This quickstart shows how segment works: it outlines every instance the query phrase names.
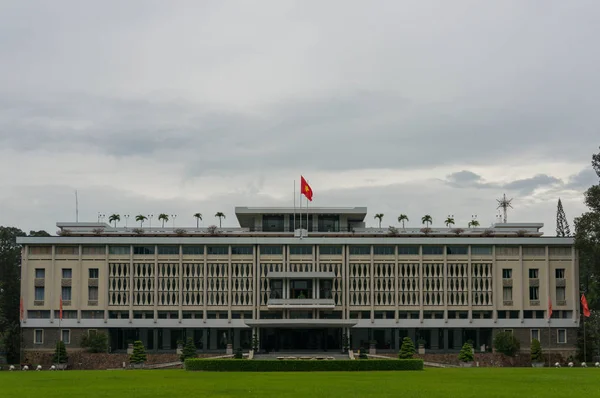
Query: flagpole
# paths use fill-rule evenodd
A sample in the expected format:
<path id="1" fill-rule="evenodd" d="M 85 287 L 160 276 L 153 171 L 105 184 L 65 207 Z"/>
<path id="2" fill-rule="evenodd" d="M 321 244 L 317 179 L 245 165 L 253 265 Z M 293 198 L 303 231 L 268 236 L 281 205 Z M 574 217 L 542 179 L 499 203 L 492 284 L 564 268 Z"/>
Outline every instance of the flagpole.
<path id="1" fill-rule="evenodd" d="M 306 227 L 307 232 L 306 236 L 308 237 L 309 225 L 309 212 L 308 208 L 309 204 L 309 200 L 307 196 L 307 198 L 306 216 L 307 218 L 307 229 Z M 308 184 L 308 181 L 307 182 Z"/>
<path id="2" fill-rule="evenodd" d="M 295 179 L 294 181 L 293 196 L 294 204 L 294 208 L 293 225 L 293 230 L 295 233 L 296 227 L 295 219 L 296 215 L 296 208 L 295 191 Z"/>
<path id="3" fill-rule="evenodd" d="M 583 330 L 584 348 L 584 362 L 587 362 L 586 355 L 586 337 L 585 320 L 585 314 L 583 317 Z"/>

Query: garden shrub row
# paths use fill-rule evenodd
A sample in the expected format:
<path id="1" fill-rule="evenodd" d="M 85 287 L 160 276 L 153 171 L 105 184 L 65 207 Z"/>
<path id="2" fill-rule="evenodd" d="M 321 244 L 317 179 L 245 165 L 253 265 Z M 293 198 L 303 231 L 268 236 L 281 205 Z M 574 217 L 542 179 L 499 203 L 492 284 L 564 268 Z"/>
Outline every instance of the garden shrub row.
<path id="1" fill-rule="evenodd" d="M 218 359 L 194 359 L 185 359 L 185 369 L 191 371 L 237 371 L 260 372 L 317 371 L 392 371 L 415 370 L 423 370 L 423 360 L 417 359 L 389 360 L 252 360 Z"/>

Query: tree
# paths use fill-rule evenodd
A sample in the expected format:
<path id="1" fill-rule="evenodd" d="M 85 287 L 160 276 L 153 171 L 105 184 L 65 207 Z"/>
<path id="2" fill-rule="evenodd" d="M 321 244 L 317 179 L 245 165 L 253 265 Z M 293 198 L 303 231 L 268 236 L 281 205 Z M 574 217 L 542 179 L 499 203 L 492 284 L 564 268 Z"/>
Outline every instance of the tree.
<path id="1" fill-rule="evenodd" d="M 422 224 L 425 224 L 428 228 L 430 224 L 431 224 L 433 219 L 432 218 L 430 215 L 426 215 L 422 217 Z"/>
<path id="2" fill-rule="evenodd" d="M 535 363 L 536 362 L 543 362 L 542 350 L 540 342 L 538 339 L 532 339 L 531 345 L 530 352 L 531 361 Z"/>
<path id="3" fill-rule="evenodd" d="M 143 344 L 142 341 L 138 340 L 134 342 L 133 351 L 129 359 L 131 364 L 143 364 L 147 359 L 145 349 Z"/>
<path id="4" fill-rule="evenodd" d="M 471 220 L 468 224 L 468 228 L 475 227 L 477 227 L 481 224 L 476 220 L 475 219 Z"/>
<path id="5" fill-rule="evenodd" d="M 36 231 L 31 229 L 28 236 L 35 237 L 50 237 L 51 235 L 45 231 L 43 230 Z"/>
<path id="6" fill-rule="evenodd" d="M 56 345 L 55 351 L 52 360 L 54 364 L 63 364 L 68 362 L 68 358 L 66 348 L 64 342 L 61 340 L 59 340 Z"/>
<path id="7" fill-rule="evenodd" d="M 561 200 L 559 197 L 557 207 L 557 221 L 556 232 L 558 237 L 567 237 L 571 236 L 570 228 L 562 204 Z"/>
<path id="8" fill-rule="evenodd" d="M 168 222 L 169 218 L 170 217 L 166 214 L 162 213 L 158 216 L 158 220 L 162 221 L 162 225 L 163 229 L 164 227 L 165 222 Z"/>
<path id="9" fill-rule="evenodd" d="M 453 217 L 449 217 L 444 221 L 446 222 L 444 222 L 447 227 L 450 228 L 450 225 L 454 225 L 455 223 L 455 221 Z"/>
<path id="10" fill-rule="evenodd" d="M 116 229 L 116 223 L 121 221 L 120 216 L 119 214 L 112 214 L 109 218 L 109 222 L 114 222 L 114 226 Z"/>
<path id="11" fill-rule="evenodd" d="M 399 359 L 409 359 L 413 358 L 414 355 L 416 351 L 415 352 L 415 347 L 411 338 L 409 337 L 404 337 L 402 343 L 401 348 L 399 354 Z"/>
<path id="12" fill-rule="evenodd" d="M 140 214 L 135 217 L 136 222 L 140 222 L 140 228 L 144 227 L 143 226 L 143 222 L 147 220 L 147 217 L 141 214 Z"/>
<path id="13" fill-rule="evenodd" d="M 203 220 L 202 219 L 202 214 L 200 213 L 196 213 L 193 216 L 195 219 L 196 217 L 197 229 L 199 228 L 199 221 Z"/>
<path id="14" fill-rule="evenodd" d="M 517 338 L 510 332 L 500 332 L 495 336 L 494 341 L 494 346 L 497 351 L 511 357 L 515 355 L 520 349 L 520 344 Z"/>
<path id="15" fill-rule="evenodd" d="M 379 228 L 381 228 L 381 222 L 384 216 L 384 214 L 383 213 L 379 213 L 375 215 L 374 218 L 377 218 L 379 221 Z"/>
<path id="16" fill-rule="evenodd" d="M 398 222 L 401 222 L 402 224 L 402 228 L 405 229 L 405 221 L 408 222 L 409 220 L 408 216 L 404 214 L 400 214 L 398 217 Z"/>
<path id="17" fill-rule="evenodd" d="M 464 343 L 459 354 L 458 359 L 462 362 L 473 362 L 474 358 L 473 351 L 473 347 L 469 342 L 465 342 L 467 343 Z"/>
<path id="18" fill-rule="evenodd" d="M 196 356 L 196 347 L 191 337 L 188 337 L 187 341 L 183 349 L 182 353 L 180 357 L 181 361 L 183 362 L 188 358 L 195 358 Z"/>
<path id="19" fill-rule="evenodd" d="M 225 214 L 221 212 L 217 212 L 215 215 L 215 217 L 219 218 L 219 228 L 221 228 L 222 224 L 221 226 L 222 219 L 226 218 Z"/>
<path id="20" fill-rule="evenodd" d="M 92 353 L 106 353 L 108 350 L 108 338 L 106 334 L 101 332 L 98 332 L 93 334 L 87 334 L 83 336 L 80 343 L 81 347 L 86 349 L 87 352 Z"/>
<path id="21" fill-rule="evenodd" d="M 585 318 L 585 345 L 584 343 L 583 322 L 583 318 L 580 327 L 578 330 L 577 341 L 577 356 L 578 360 L 583 361 L 587 360 L 588 361 L 600 354 L 600 311 L 596 310 L 591 311 L 590 317 Z M 584 353 L 584 345 L 585 347 L 585 356 Z"/>

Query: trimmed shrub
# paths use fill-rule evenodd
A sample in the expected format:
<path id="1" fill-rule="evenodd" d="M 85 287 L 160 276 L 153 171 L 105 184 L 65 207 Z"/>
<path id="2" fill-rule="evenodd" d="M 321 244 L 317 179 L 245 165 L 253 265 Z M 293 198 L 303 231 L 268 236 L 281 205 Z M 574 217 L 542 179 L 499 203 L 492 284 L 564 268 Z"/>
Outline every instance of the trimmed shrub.
<path id="1" fill-rule="evenodd" d="M 191 337 L 189 337 L 184 347 L 181 355 L 180 358 L 182 362 L 186 359 L 188 358 L 192 358 L 196 357 L 196 347 Z"/>
<path id="2" fill-rule="evenodd" d="M 354 360 L 324 360 L 320 361 L 288 360 L 255 360 L 241 361 L 233 359 L 186 359 L 185 364 L 185 369 L 189 371 L 237 371 L 260 372 L 319 371 L 372 371 L 393 370 L 397 371 L 410 370 L 423 370 L 423 361 L 419 359 L 391 360 L 370 360 L 364 361 Z"/>
<path id="3" fill-rule="evenodd" d="M 94 334 L 88 335 L 87 334 L 83 336 L 80 343 L 81 347 L 86 349 L 87 352 L 92 353 L 106 353 L 108 350 L 108 337 L 105 333 L 99 332 Z"/>
<path id="4" fill-rule="evenodd" d="M 473 362 L 474 358 L 473 351 L 473 347 L 470 343 L 466 342 L 462 347 L 462 348 L 459 354 L 458 359 L 462 362 Z"/>
<path id="5" fill-rule="evenodd" d="M 237 348 L 234 352 L 234 358 L 237 359 L 243 359 L 243 352 L 241 348 Z"/>
<path id="6" fill-rule="evenodd" d="M 399 354 L 399 358 L 402 359 L 412 359 L 416 351 L 415 352 L 415 347 L 411 338 L 409 337 L 404 337 Z"/>
<path id="7" fill-rule="evenodd" d="M 63 364 L 68 362 L 68 358 L 66 348 L 63 341 L 62 340 L 57 342 L 54 355 L 53 356 L 53 363 L 58 364 Z"/>
<path id="8" fill-rule="evenodd" d="M 535 339 L 533 339 L 531 345 L 531 361 L 534 362 L 544 362 L 542 354 L 542 350 L 541 345 L 539 340 Z"/>
<path id="9" fill-rule="evenodd" d="M 511 357 L 515 355 L 520 349 L 520 344 L 518 340 L 512 333 L 508 332 L 500 332 L 495 336 L 494 341 L 494 346 L 497 351 Z"/>
<path id="10" fill-rule="evenodd" d="M 147 359 L 145 349 L 142 342 L 142 341 L 134 341 L 133 352 L 129 359 L 130 363 L 139 364 L 146 362 Z"/>

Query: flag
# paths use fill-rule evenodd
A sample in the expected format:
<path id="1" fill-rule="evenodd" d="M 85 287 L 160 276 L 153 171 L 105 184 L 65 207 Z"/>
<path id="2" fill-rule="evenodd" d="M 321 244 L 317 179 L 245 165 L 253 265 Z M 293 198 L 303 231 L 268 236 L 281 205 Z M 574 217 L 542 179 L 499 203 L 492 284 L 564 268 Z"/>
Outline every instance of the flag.
<path id="1" fill-rule="evenodd" d="M 303 176 L 301 176 L 301 193 L 310 201 L 312 201 L 313 192 L 311 188 Z"/>
<path id="2" fill-rule="evenodd" d="M 552 304 L 550 296 L 548 299 L 548 318 L 550 319 L 552 316 Z"/>
<path id="3" fill-rule="evenodd" d="M 62 320 L 63 318 L 63 301 L 61 296 L 60 300 L 60 304 L 59 319 Z"/>
<path id="4" fill-rule="evenodd" d="M 590 317 L 591 313 L 589 309 L 587 301 L 584 294 L 582 294 L 581 298 L 581 302 L 583 309 L 583 313 L 584 317 Z"/>
<path id="5" fill-rule="evenodd" d="M 24 311 L 23 298 L 21 295 L 20 300 L 20 321 L 22 322 L 24 318 Z"/>

